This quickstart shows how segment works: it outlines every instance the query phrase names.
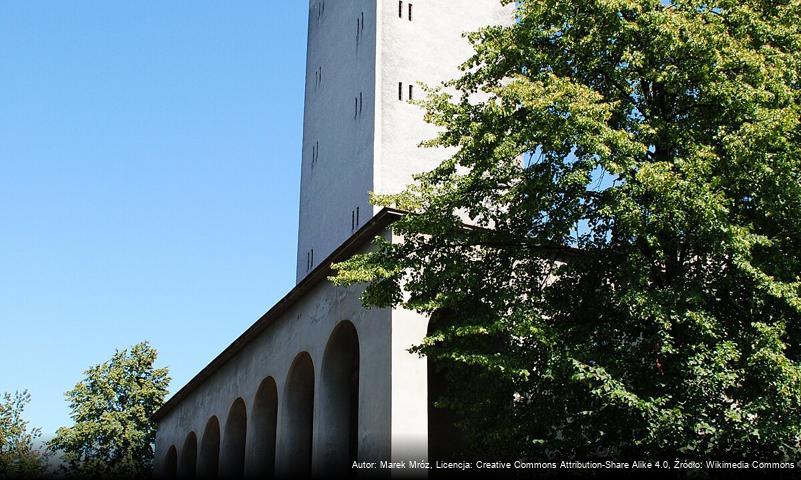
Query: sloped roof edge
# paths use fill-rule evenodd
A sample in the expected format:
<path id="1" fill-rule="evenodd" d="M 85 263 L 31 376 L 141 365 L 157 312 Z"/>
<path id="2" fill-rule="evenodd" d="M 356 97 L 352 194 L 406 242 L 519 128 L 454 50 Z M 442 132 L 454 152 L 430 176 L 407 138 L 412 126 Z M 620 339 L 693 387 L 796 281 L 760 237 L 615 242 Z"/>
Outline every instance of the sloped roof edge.
<path id="1" fill-rule="evenodd" d="M 405 213 L 398 210 L 384 208 L 346 240 L 269 310 L 263 315 L 178 391 L 154 413 L 153 419 L 157 421 L 162 419 L 227 362 L 237 354 L 247 345 L 300 299 L 310 290 L 333 273 L 331 267 L 333 263 L 344 261 L 355 253 L 363 246 Z"/>

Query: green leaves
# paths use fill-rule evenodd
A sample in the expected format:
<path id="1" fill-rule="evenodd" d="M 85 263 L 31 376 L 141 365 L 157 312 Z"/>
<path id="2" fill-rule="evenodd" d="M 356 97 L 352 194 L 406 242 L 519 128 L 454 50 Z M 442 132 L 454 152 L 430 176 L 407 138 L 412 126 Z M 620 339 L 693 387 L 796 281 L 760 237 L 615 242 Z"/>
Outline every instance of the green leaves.
<path id="1" fill-rule="evenodd" d="M 151 417 L 163 403 L 168 391 L 169 377 L 167 368 L 153 368 L 158 353 L 145 341 L 127 350 L 116 351 L 110 360 L 90 368 L 85 372 L 86 377 L 66 394 L 72 412 L 73 426 L 59 428 L 54 439 L 49 442 L 50 450 L 63 456 L 65 472 L 82 477 L 106 477 L 110 476 L 141 477 L 149 474 L 152 465 L 156 426 Z"/>
<path id="2" fill-rule="evenodd" d="M 45 472 L 47 457 L 34 443 L 42 435 L 39 428 L 28 429 L 28 423 L 22 417 L 25 407 L 30 401 L 30 394 L 26 391 L 13 393 L 4 393 L 0 405 L 0 478 L 34 478 L 42 476 Z"/>

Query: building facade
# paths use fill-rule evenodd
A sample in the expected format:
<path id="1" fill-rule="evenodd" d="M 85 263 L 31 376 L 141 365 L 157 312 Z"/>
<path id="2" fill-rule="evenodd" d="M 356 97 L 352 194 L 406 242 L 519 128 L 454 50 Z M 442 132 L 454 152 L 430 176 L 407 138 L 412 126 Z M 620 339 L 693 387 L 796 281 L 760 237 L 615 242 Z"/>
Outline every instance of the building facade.
<path id="1" fill-rule="evenodd" d="M 421 109 L 409 101 L 424 96 L 419 83 L 432 85 L 459 75 L 458 67 L 472 52 L 463 34 L 485 25 L 511 22 L 512 9 L 495 0 L 413 0 L 310 0 L 296 287 L 179 391 L 157 413 L 156 472 L 162 476 L 324 476 L 351 472 L 352 462 L 425 461 L 429 456 L 429 383 L 426 360 L 407 351 L 426 336 L 427 318 L 401 309 L 364 309 L 359 302 L 360 288 L 336 288 L 327 281 L 331 263 L 365 250 L 377 234 L 395 242 L 388 226 L 399 214 L 371 206 L 368 192 L 395 193 L 411 181 L 412 174 L 432 169 L 448 152 L 417 147 L 421 141 L 433 137 L 435 130 L 423 121 Z"/>

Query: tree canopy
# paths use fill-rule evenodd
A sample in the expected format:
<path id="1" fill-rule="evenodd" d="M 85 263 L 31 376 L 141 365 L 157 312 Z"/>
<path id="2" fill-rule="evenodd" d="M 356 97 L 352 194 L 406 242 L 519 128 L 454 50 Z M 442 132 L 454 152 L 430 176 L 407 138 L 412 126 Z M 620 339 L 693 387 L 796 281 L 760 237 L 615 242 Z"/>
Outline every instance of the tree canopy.
<path id="1" fill-rule="evenodd" d="M 433 315 L 439 325 L 418 349 L 449 372 L 454 389 L 438 401 L 458 411 L 474 448 L 528 458 L 615 456 L 619 458 L 798 458 L 801 439 L 801 22 L 801 3 L 796 0 L 521 0 L 511 25 L 487 27 L 468 36 L 476 50 L 458 78 L 430 91 L 423 105 L 428 120 L 442 129 L 426 146 L 451 148 L 454 155 L 397 195 L 375 196 L 375 203 L 411 212 L 391 226 L 403 243 L 376 240 L 375 250 L 339 264 L 335 283 L 367 283 L 363 301 L 372 306 L 400 305 Z"/>
<path id="2" fill-rule="evenodd" d="M 168 391 L 169 378 L 167 368 L 154 368 L 158 352 L 146 342 L 142 342 L 127 350 L 117 350 L 110 360 L 90 368 L 85 372 L 85 377 L 71 390 L 66 393 L 74 425 L 58 429 L 48 446 L 57 454 L 62 456 L 64 469 L 70 474 L 82 477 L 142 477 L 150 475 L 152 465 L 156 426 L 151 417 L 163 403 Z"/>
<path id="3" fill-rule="evenodd" d="M 23 417 L 24 409 L 30 401 L 30 394 L 26 391 L 13 393 L 4 393 L 0 405 L 0 478 L 21 478 L 41 476 L 45 471 L 47 458 L 35 443 L 36 439 L 41 436 L 41 431 L 37 428 L 29 429 L 28 423 Z"/>

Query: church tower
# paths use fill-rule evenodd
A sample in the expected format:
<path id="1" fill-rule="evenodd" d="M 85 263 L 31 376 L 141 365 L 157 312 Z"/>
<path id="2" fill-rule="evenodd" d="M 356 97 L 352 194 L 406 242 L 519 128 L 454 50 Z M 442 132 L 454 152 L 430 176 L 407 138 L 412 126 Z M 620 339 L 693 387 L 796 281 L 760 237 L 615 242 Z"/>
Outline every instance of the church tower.
<path id="1" fill-rule="evenodd" d="M 458 66 L 473 52 L 463 33 L 476 30 L 485 25 L 510 23 L 512 7 L 502 7 L 499 0 L 310 0 L 297 264 L 297 282 L 301 280 L 379 210 L 369 204 L 369 192 L 395 193 L 411 182 L 413 174 L 431 169 L 444 159 L 443 151 L 418 148 L 419 143 L 434 136 L 435 130 L 424 122 L 422 109 L 408 101 L 423 97 L 418 81 L 433 86 L 459 75 Z"/>
<path id="2" fill-rule="evenodd" d="M 361 286 L 337 287 L 327 280 L 330 262 L 340 262 L 367 248 L 372 237 L 382 234 L 394 242 L 389 224 L 400 216 L 369 205 L 369 192 L 394 193 L 403 189 L 416 173 L 430 170 L 445 158 L 449 152 L 418 148 L 420 142 L 433 137 L 437 132 L 423 121 L 423 110 L 408 101 L 423 97 L 419 82 L 431 85 L 459 76 L 459 67 L 473 52 L 463 33 L 491 24 L 510 24 L 514 9 L 494 0 L 310 0 L 297 271 L 297 284 L 166 402 L 153 417 L 158 423 L 155 454 L 156 472 L 164 477 L 255 477 L 298 478 L 355 475 L 354 462 L 373 466 L 358 475 L 427 477 L 428 469 L 416 462 L 446 458 L 459 445 L 448 418 L 431 403 L 444 382 L 431 373 L 427 360 L 409 351 L 426 337 L 430 319 L 418 312 L 397 308 L 364 308 L 360 300 Z M 409 466 L 403 470 L 379 466 L 383 460 Z"/>

